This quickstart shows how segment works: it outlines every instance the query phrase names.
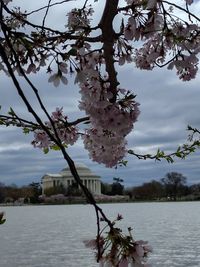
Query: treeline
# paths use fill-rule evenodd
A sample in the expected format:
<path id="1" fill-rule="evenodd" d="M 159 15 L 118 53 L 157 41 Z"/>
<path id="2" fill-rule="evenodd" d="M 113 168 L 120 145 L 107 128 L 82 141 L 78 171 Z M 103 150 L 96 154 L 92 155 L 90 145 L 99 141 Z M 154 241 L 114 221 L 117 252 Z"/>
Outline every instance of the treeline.
<path id="1" fill-rule="evenodd" d="M 158 180 L 152 180 L 141 185 L 127 188 L 124 187 L 122 179 L 114 177 L 112 183 L 101 183 L 101 193 L 104 195 L 114 196 L 119 195 L 128 195 L 131 200 L 194 200 L 200 200 L 200 183 L 191 185 L 187 185 L 187 178 L 180 173 L 174 172 L 166 173 L 165 177 Z M 19 187 L 15 185 L 11 185 L 7 186 L 0 182 L 0 203 L 18 202 L 27 203 L 39 203 L 42 199 L 39 197 L 42 193 L 42 189 L 40 183 L 34 182 L 26 186 Z M 76 183 L 75 183 L 66 188 L 61 185 L 57 187 L 53 187 L 46 190 L 45 193 L 46 197 L 54 195 L 62 194 L 63 196 L 70 197 L 82 197 L 82 192 Z"/>
<path id="2" fill-rule="evenodd" d="M 102 194 L 113 195 L 117 194 L 120 195 L 129 195 L 130 199 L 135 200 L 193 200 L 200 200 L 200 183 L 191 185 L 187 185 L 187 178 L 180 173 L 174 172 L 166 173 L 165 177 L 158 180 L 152 180 L 141 185 L 128 188 L 124 188 L 122 184 L 123 180 L 115 180 L 112 184 L 102 183 Z"/>
<path id="3" fill-rule="evenodd" d="M 40 183 L 36 183 L 34 182 L 26 186 L 19 187 L 14 184 L 7 186 L 2 183 L 0 183 L 0 203 L 19 202 L 21 201 L 23 203 L 39 203 L 39 196 L 41 195 L 42 191 Z"/>
<path id="4" fill-rule="evenodd" d="M 61 184 L 57 186 L 51 187 L 45 190 L 44 192 L 45 196 L 49 197 L 50 196 L 59 194 L 63 194 L 65 196 L 83 196 L 83 193 L 81 189 L 79 188 L 77 183 L 75 182 L 71 185 L 70 185 L 66 188 Z"/>

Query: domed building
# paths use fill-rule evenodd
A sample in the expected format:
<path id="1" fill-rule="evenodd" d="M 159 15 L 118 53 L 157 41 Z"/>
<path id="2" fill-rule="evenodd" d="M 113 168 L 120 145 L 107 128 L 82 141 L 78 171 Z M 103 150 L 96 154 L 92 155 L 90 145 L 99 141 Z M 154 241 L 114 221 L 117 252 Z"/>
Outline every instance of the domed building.
<path id="1" fill-rule="evenodd" d="M 70 171 L 69 167 L 63 169 L 60 173 L 56 174 L 51 174 L 49 173 L 44 175 L 41 180 L 42 180 L 42 194 L 44 194 L 45 190 L 54 187 L 62 186 L 66 188 L 76 182 Z M 81 163 L 75 165 L 78 173 L 81 179 L 83 184 L 90 190 L 90 192 L 96 195 L 100 195 L 101 193 L 101 183 L 100 179 L 101 177 L 96 175 L 93 173 L 91 171 L 87 166 Z"/>

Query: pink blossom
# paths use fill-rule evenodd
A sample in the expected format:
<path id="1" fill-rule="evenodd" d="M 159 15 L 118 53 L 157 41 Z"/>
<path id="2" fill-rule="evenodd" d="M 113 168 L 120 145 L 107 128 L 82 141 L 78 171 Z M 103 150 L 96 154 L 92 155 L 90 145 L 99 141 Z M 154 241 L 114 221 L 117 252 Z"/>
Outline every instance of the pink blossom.
<path id="1" fill-rule="evenodd" d="M 79 136 L 78 132 L 78 128 L 74 126 L 70 126 L 66 127 L 65 122 L 67 122 L 67 118 L 68 117 L 63 114 L 63 108 L 56 108 L 56 111 L 52 112 L 51 118 L 53 121 L 55 129 L 56 127 L 57 134 L 59 138 L 63 145 L 72 145 L 78 140 Z M 44 149 L 51 148 L 55 145 L 46 132 L 42 130 L 35 130 L 34 133 L 34 139 L 31 143 L 36 147 Z M 45 124 L 49 131 L 50 131 L 51 135 L 55 136 L 55 134 L 54 129 L 52 125 L 49 121 L 45 123 Z"/>
<path id="2" fill-rule="evenodd" d="M 87 240 L 83 241 L 85 246 L 89 248 L 96 249 L 97 248 L 97 244 L 96 239 L 91 239 L 93 240 Z"/>
<path id="3" fill-rule="evenodd" d="M 144 257 L 150 252 L 152 252 L 152 248 L 149 246 L 147 241 L 139 240 L 135 242 L 135 249 L 132 253 L 131 256 L 133 260 L 133 266 L 139 266 L 137 267 L 142 266 L 140 267 L 144 266 Z"/>
<path id="4" fill-rule="evenodd" d="M 90 24 L 90 19 L 87 17 L 90 16 L 94 13 L 92 12 L 94 12 L 92 8 L 87 9 L 86 7 L 83 9 L 79 9 L 75 8 L 73 9 L 67 14 L 68 18 L 68 22 L 66 26 L 70 29 L 69 30 L 73 29 L 74 30 L 78 30 L 89 26 Z"/>
<path id="5" fill-rule="evenodd" d="M 122 258 L 119 263 L 119 267 L 128 267 L 129 262 L 128 262 L 127 258 Z"/>
<path id="6" fill-rule="evenodd" d="M 88 129 L 87 131 L 86 129 L 86 134 L 82 137 L 83 139 L 85 148 L 89 151 L 89 157 L 95 161 L 99 163 L 103 163 L 104 164 L 108 167 L 112 167 L 116 165 L 120 159 L 121 160 L 125 155 L 126 151 L 125 146 L 126 142 L 123 138 L 119 137 L 117 137 L 114 133 L 98 129 Z"/>
<path id="7" fill-rule="evenodd" d="M 57 73 L 52 75 L 51 75 L 48 80 L 48 82 L 53 83 L 54 86 L 57 87 L 59 86 L 61 80 L 66 86 L 68 83 L 68 81 L 66 77 L 61 74 Z"/>
<path id="8" fill-rule="evenodd" d="M 50 146 L 51 142 L 49 139 L 49 137 L 46 132 L 45 132 L 41 130 L 36 130 L 34 133 L 34 141 L 33 139 L 32 143 L 34 147 L 43 148 L 48 148 Z"/>
<path id="9" fill-rule="evenodd" d="M 52 82 L 55 87 L 58 87 L 60 83 L 60 75 L 56 74 L 54 74 L 50 76 L 48 80 L 49 84 L 50 83 Z"/>
<path id="10" fill-rule="evenodd" d="M 9 2 L 12 2 L 12 0 L 3 0 L 3 3 L 7 5 Z"/>
<path id="11" fill-rule="evenodd" d="M 54 121 L 58 120 L 58 121 L 63 119 L 67 119 L 66 115 L 64 118 L 63 115 L 63 108 L 58 108 L 57 106 L 56 111 L 52 112 L 52 116 L 51 116 Z"/>
<path id="12" fill-rule="evenodd" d="M 37 69 L 35 64 L 33 63 L 31 63 L 28 67 L 26 72 L 28 73 L 26 74 L 30 74 L 31 72 L 36 73 Z"/>
<path id="13" fill-rule="evenodd" d="M 108 260 L 107 259 L 104 263 L 103 267 L 113 267 L 112 263 Z"/>
<path id="14" fill-rule="evenodd" d="M 193 2 L 193 0 L 185 0 L 188 5 L 191 5 Z"/>
<path id="15" fill-rule="evenodd" d="M 67 63 L 63 62 L 61 62 L 60 64 L 59 62 L 58 68 L 59 66 L 59 70 L 63 73 L 67 74 L 68 72 L 68 67 Z"/>
<path id="16" fill-rule="evenodd" d="M 156 5 L 157 1 L 158 0 L 148 0 L 146 9 L 154 9 Z"/>

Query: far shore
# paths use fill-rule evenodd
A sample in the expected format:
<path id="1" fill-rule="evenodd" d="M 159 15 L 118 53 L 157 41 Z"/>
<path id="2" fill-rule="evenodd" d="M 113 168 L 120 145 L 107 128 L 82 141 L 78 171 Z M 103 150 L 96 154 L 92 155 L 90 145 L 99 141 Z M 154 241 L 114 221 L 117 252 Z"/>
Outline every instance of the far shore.
<path id="1" fill-rule="evenodd" d="M 168 203 L 187 202 L 196 202 L 200 201 L 200 199 L 186 199 L 170 200 L 165 199 L 159 200 L 130 200 L 128 199 L 124 200 L 120 199 L 122 200 L 112 199 L 114 200 L 105 200 L 97 201 L 98 204 L 109 204 L 128 203 L 132 204 L 137 203 Z M 61 201 L 37 203 L 0 203 L 0 207 L 10 207 L 29 206 L 38 206 L 57 205 L 81 205 L 79 204 L 86 205 L 90 205 L 89 202 L 88 204 L 84 198 L 82 201 L 73 199 L 74 200 L 70 200 L 61 202 Z"/>

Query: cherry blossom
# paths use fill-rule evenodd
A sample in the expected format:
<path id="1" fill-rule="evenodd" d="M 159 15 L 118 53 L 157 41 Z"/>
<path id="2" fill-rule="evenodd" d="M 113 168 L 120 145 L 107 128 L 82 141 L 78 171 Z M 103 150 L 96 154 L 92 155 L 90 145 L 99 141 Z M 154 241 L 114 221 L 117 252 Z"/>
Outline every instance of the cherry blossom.
<path id="1" fill-rule="evenodd" d="M 188 5 L 190 5 L 195 1 L 192 0 L 185 0 Z"/>
<path id="2" fill-rule="evenodd" d="M 3 0 L 3 3 L 7 5 L 9 2 L 12 2 L 12 0 Z"/>
<path id="3" fill-rule="evenodd" d="M 127 89 L 121 88 L 116 68 L 117 63 L 121 68 L 127 63 L 134 65 L 139 69 L 152 70 L 157 67 L 166 66 L 168 70 L 175 70 L 179 78 L 183 81 L 188 81 L 195 78 L 198 70 L 200 45 L 198 18 L 190 12 L 189 7 L 194 1 L 186 0 L 181 8 L 174 2 L 151 0 L 132 0 L 118 1 L 106 1 L 105 8 L 101 18 L 95 27 L 93 19 L 94 9 L 85 0 L 82 8 L 73 8 L 66 14 L 67 20 L 64 31 L 52 29 L 47 25 L 46 17 L 50 9 L 59 3 L 50 4 L 45 7 L 46 13 L 40 26 L 29 20 L 31 14 L 42 11 L 22 12 L 20 8 L 13 8 L 9 10 L 7 4 L 12 0 L 2 0 L 1 11 L 2 19 L 0 23 L 1 30 L 0 57 L 0 70 L 12 78 L 20 96 L 36 122 L 30 124 L 30 131 L 34 134 L 32 146 L 43 149 L 45 153 L 50 149 L 61 149 L 63 155 L 70 166 L 74 177 L 83 190 L 89 202 L 94 205 L 97 215 L 98 234 L 96 238 L 84 243 L 96 252 L 96 257 L 100 267 L 148 267 L 147 256 L 152 250 L 147 241 L 134 241 L 129 228 L 129 234 L 123 234 L 120 228 L 115 228 L 115 224 L 121 217 L 120 215 L 113 223 L 108 219 L 96 203 L 92 195 L 82 183 L 71 162 L 65 148 L 69 145 L 74 145 L 81 135 L 83 144 L 91 159 L 110 168 L 115 167 L 127 155 L 127 136 L 134 128 L 140 112 L 139 105 L 133 92 Z M 83 121 L 78 119 L 72 123 L 68 123 L 68 117 L 64 115 L 63 108 L 57 108 L 50 116 L 42 103 L 38 91 L 32 84 L 28 77 L 29 74 L 37 74 L 44 67 L 49 75 L 48 82 L 56 87 L 62 83 L 67 86 L 69 74 L 74 78 L 74 82 L 79 88 L 80 97 L 78 108 L 87 115 L 86 123 L 79 131 L 77 124 Z M 15 74 L 25 78 L 39 101 L 42 110 L 47 116 L 48 120 L 41 122 L 40 118 L 26 99 L 22 89 L 14 78 Z M 121 25 L 114 27 L 114 21 L 117 15 L 122 16 Z M 13 125 L 19 122 L 20 126 L 25 126 L 14 113 Z M 103 222 L 108 224 L 101 228 L 99 214 L 103 215 Z M 178 17 L 181 12 L 185 15 Z"/>
<path id="4" fill-rule="evenodd" d="M 63 84 L 67 85 L 68 83 L 68 82 L 67 78 L 60 73 L 56 73 L 56 74 L 51 75 L 48 80 L 51 84 L 51 81 L 55 87 L 58 87 L 60 84 L 60 80 Z"/>
<path id="5" fill-rule="evenodd" d="M 120 160 L 122 160 L 125 155 L 126 151 L 126 146 L 127 142 L 122 138 L 116 135 L 114 132 L 108 131 L 101 129 L 87 129 L 85 135 L 82 136 L 85 148 L 89 151 L 89 157 L 95 161 L 99 163 L 103 163 L 104 165 L 108 167 L 112 167 L 116 165 Z"/>
<path id="6" fill-rule="evenodd" d="M 74 126 L 67 126 L 67 118 L 68 117 L 63 114 L 63 109 L 61 108 L 56 108 L 56 111 L 52 112 L 52 117 L 51 115 L 52 122 L 49 121 L 45 123 L 46 126 L 52 135 L 55 136 L 55 134 L 53 126 L 55 127 L 58 135 L 59 139 L 63 145 L 72 145 L 78 140 L 79 136 L 78 132 L 78 128 Z M 31 144 L 35 147 L 41 148 L 45 150 L 53 147 L 56 145 L 51 139 L 47 133 L 43 130 L 38 130 L 38 129 L 34 131 L 34 139 Z M 64 125 L 66 122 L 66 126 Z M 52 124 L 53 121 L 53 125 Z"/>
<path id="7" fill-rule="evenodd" d="M 128 267 L 129 263 L 128 259 L 126 258 L 122 258 L 119 263 L 119 267 Z"/>
<path id="8" fill-rule="evenodd" d="M 89 130 L 86 130 L 86 133 L 83 137 L 85 147 L 89 152 L 90 159 L 91 158 L 99 163 L 104 163 L 108 167 L 113 167 L 125 156 L 126 150 L 126 143 L 125 136 L 132 130 L 134 122 L 136 121 L 139 114 L 138 103 L 134 101 L 134 96 L 124 89 L 118 89 L 118 96 L 117 103 L 112 103 L 111 100 L 113 96 L 108 90 L 109 86 L 109 83 L 103 82 L 103 87 L 97 77 L 93 77 L 90 81 L 86 82 L 81 85 L 81 92 L 82 97 L 79 108 L 85 110 L 86 114 L 90 116 L 90 121 L 93 128 Z M 123 98 L 120 98 L 120 91 L 124 94 Z"/>
<path id="9" fill-rule="evenodd" d="M 72 9 L 72 11 L 67 14 L 68 18 L 68 22 L 66 26 L 67 27 L 71 30 L 78 30 L 80 29 L 89 27 L 90 23 L 90 19 L 88 19 L 88 16 L 91 16 L 93 13 L 93 8 L 91 8 L 87 9 L 86 7 L 83 9 L 78 9 L 76 8 Z"/>

